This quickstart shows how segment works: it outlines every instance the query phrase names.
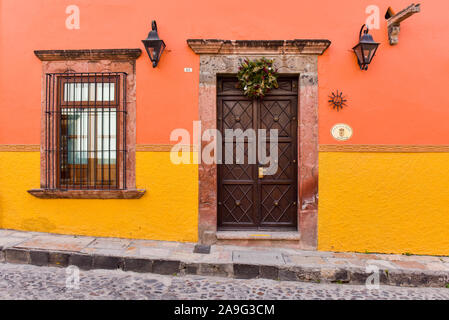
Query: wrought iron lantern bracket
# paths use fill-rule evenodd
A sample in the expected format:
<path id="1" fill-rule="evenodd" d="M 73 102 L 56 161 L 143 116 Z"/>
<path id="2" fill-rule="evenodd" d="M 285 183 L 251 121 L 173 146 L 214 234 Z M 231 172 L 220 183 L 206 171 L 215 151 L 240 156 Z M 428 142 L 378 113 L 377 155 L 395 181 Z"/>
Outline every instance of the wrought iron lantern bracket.
<path id="1" fill-rule="evenodd" d="M 373 38 L 369 33 L 368 27 L 364 24 L 360 29 L 359 38 L 359 43 L 352 49 L 356 55 L 360 69 L 366 71 L 369 65 L 374 57 L 378 47 L 380 43 L 375 42 Z"/>
<path id="2" fill-rule="evenodd" d="M 143 40 L 142 41 L 144 45 L 149 57 L 153 64 L 153 69 L 157 66 L 161 56 L 166 46 L 164 42 L 164 41 L 159 38 L 157 29 L 157 25 L 155 20 L 153 20 L 152 23 L 152 29 L 148 35 L 147 39 Z"/>

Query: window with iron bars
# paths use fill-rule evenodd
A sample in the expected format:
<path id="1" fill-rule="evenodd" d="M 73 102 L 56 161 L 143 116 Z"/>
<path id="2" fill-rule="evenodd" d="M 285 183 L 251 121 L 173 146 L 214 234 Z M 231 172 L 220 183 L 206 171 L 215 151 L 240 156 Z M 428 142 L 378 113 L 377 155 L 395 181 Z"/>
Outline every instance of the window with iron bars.
<path id="1" fill-rule="evenodd" d="M 54 73 L 46 75 L 45 164 L 45 189 L 64 190 L 99 190 L 112 189 L 117 190 L 126 189 L 126 73 Z"/>

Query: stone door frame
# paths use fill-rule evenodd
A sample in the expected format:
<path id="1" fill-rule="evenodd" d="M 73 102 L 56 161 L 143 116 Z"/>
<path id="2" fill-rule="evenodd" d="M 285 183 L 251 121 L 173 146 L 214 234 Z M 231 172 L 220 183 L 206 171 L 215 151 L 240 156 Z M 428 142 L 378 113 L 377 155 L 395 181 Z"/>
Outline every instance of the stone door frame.
<path id="1" fill-rule="evenodd" d="M 298 193 L 298 229 L 300 236 L 299 247 L 303 249 L 316 250 L 317 246 L 318 188 L 318 58 L 332 43 L 328 40 L 240 40 L 190 39 L 186 42 L 194 52 L 200 55 L 199 86 L 199 119 L 201 123 L 201 134 L 208 129 L 217 129 L 217 104 L 216 97 L 217 75 L 224 74 L 236 74 L 241 61 L 246 58 L 253 59 L 263 56 L 270 59 L 274 59 L 274 66 L 278 69 L 280 74 L 297 75 L 299 80 L 298 109 Z M 199 167 L 199 217 L 198 222 L 199 242 L 203 244 L 214 244 L 217 240 L 217 164 L 210 165 L 200 162 Z M 202 142 L 202 150 L 208 142 Z"/>

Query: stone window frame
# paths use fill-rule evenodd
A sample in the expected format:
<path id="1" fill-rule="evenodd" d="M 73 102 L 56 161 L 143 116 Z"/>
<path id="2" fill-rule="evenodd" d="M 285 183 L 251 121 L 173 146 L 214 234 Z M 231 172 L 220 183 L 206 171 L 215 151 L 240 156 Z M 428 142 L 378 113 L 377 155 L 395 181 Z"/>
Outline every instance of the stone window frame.
<path id="1" fill-rule="evenodd" d="M 273 59 L 275 67 L 279 69 L 279 73 L 289 75 L 297 75 L 299 80 L 298 109 L 298 216 L 299 249 L 317 250 L 318 189 L 318 56 L 323 54 L 332 42 L 328 40 L 311 40 L 307 39 L 285 40 L 231 40 L 209 39 L 190 39 L 186 42 L 196 54 L 200 55 L 199 86 L 199 118 L 203 132 L 209 129 L 216 129 L 217 118 L 216 95 L 217 76 L 221 74 L 237 74 L 240 63 L 245 58 L 253 59 L 262 56 Z M 198 228 L 199 242 L 205 244 L 214 244 L 217 240 L 217 164 L 210 165 L 201 162 L 198 169 L 199 173 Z M 206 146 L 208 142 L 202 142 L 201 149 Z"/>
<path id="2" fill-rule="evenodd" d="M 62 198 L 71 199 L 139 199 L 145 194 L 145 190 L 136 189 L 135 167 L 136 149 L 136 60 L 142 53 L 141 49 L 97 49 L 93 50 L 38 50 L 33 52 L 42 62 L 41 91 L 41 112 L 40 177 L 40 189 L 34 189 L 27 191 L 33 196 L 44 199 L 58 199 Z M 126 164 L 126 185 L 124 190 L 50 190 L 46 188 L 45 181 L 46 160 L 45 153 L 45 123 L 46 89 L 45 80 L 48 73 L 65 73 L 67 72 L 84 73 L 123 72 L 127 74 L 126 81 L 126 107 L 127 111 L 126 136 L 127 146 Z"/>

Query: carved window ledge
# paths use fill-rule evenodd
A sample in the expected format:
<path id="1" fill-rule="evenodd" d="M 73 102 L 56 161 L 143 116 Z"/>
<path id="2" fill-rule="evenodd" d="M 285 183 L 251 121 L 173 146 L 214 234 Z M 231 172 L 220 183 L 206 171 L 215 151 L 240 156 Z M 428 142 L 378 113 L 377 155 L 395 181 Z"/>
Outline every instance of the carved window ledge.
<path id="1" fill-rule="evenodd" d="M 140 57 L 141 53 L 142 53 L 141 49 L 92 49 L 90 50 L 38 50 L 34 51 L 35 55 L 42 61 L 50 61 L 85 60 L 126 60 L 135 60 Z"/>
<path id="2" fill-rule="evenodd" d="M 262 54 L 267 55 L 271 54 L 280 55 L 296 54 L 309 55 L 322 55 L 331 44 L 331 40 L 321 39 L 306 39 L 284 40 L 232 40 L 210 39 L 188 39 L 187 42 L 190 48 L 197 54 L 219 54 L 223 55 L 228 54 Z"/>
<path id="3" fill-rule="evenodd" d="M 28 192 L 34 196 L 41 199 L 139 199 L 145 194 L 146 190 L 140 189 L 118 190 L 57 190 L 37 189 L 28 190 Z"/>

